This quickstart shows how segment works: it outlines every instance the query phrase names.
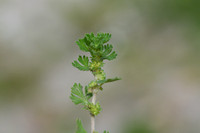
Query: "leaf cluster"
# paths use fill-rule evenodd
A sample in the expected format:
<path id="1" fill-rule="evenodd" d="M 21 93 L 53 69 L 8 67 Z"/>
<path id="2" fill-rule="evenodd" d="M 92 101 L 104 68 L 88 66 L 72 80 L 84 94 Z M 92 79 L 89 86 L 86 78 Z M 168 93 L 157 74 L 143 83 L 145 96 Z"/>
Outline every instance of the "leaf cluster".
<path id="1" fill-rule="evenodd" d="M 99 90 L 103 90 L 102 85 L 106 83 L 108 83 L 113 82 L 121 79 L 117 77 L 107 79 L 104 71 L 102 68 L 104 64 L 103 60 L 110 60 L 108 61 L 115 59 L 117 55 L 115 51 L 113 51 L 113 47 L 112 44 L 107 44 L 111 37 L 111 34 L 107 33 L 99 33 L 96 35 L 93 33 L 90 34 L 86 34 L 84 38 L 80 39 L 76 42 L 80 49 L 81 50 L 85 52 L 89 52 L 91 56 L 90 57 L 84 56 L 86 55 L 80 56 L 79 55 L 78 60 L 73 62 L 72 65 L 78 69 L 82 71 L 91 71 L 95 78 L 95 80 L 92 80 L 83 90 L 83 86 L 79 83 L 79 84 L 75 83 L 71 89 L 71 94 L 70 98 L 75 105 L 80 104 L 84 106 L 83 109 L 85 109 L 89 111 L 92 116 L 95 116 L 99 114 L 102 109 L 101 108 L 99 102 L 95 104 L 91 102 L 90 101 L 91 96 L 92 97 L 95 92 L 96 94 Z M 76 133 L 87 133 L 84 129 L 80 120 L 77 120 L 77 123 L 78 127 Z M 104 131 L 104 133 L 108 133 L 110 132 Z M 98 132 L 93 132 L 96 133 Z"/>
<path id="2" fill-rule="evenodd" d="M 89 69 L 93 62 L 98 62 L 100 63 L 104 61 L 102 60 L 111 60 L 115 59 L 117 55 L 115 51 L 113 51 L 113 47 L 112 44 L 104 44 L 106 43 L 110 40 L 111 36 L 111 34 L 107 33 L 98 33 L 95 37 L 94 33 L 90 33 L 92 34 L 86 34 L 84 38 L 80 39 L 77 41 L 76 42 L 80 49 L 81 50 L 85 52 L 89 52 L 91 55 L 91 59 L 92 63 L 91 61 L 90 63 L 88 57 L 84 56 L 83 57 L 79 56 L 78 61 L 75 61 L 71 64 L 75 67 L 82 71 L 88 71 L 92 69 Z"/>

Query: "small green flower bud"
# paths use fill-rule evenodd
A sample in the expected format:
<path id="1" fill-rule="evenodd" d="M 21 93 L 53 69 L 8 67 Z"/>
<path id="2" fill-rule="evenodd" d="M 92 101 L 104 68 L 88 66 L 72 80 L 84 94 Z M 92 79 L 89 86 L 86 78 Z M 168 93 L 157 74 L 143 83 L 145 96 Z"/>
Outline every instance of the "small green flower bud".
<path id="1" fill-rule="evenodd" d="M 89 69 L 90 68 L 91 70 L 95 70 L 103 66 L 103 63 L 101 62 L 94 62 L 90 63 Z"/>
<path id="2" fill-rule="evenodd" d="M 99 103 L 96 103 L 95 105 L 92 103 L 91 102 L 88 106 L 88 110 L 89 110 L 91 114 L 95 116 L 99 114 L 102 109 L 101 108 Z"/>
<path id="3" fill-rule="evenodd" d="M 97 83 L 95 81 L 91 81 L 88 86 L 90 87 L 88 88 L 92 88 L 97 86 Z"/>
<path id="4" fill-rule="evenodd" d="M 106 79 L 106 75 L 105 72 L 101 71 L 102 72 L 98 73 L 95 75 L 97 80 L 102 80 Z"/>

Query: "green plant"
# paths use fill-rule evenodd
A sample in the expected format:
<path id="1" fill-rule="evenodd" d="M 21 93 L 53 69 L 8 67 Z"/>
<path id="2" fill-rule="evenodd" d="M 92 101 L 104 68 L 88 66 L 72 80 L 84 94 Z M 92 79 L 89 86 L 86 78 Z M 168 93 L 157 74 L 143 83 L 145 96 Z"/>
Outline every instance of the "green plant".
<path id="1" fill-rule="evenodd" d="M 80 56 L 78 57 L 78 61 L 73 61 L 72 65 L 82 71 L 91 71 L 94 76 L 94 80 L 91 81 L 88 85 L 84 87 L 83 91 L 83 86 L 79 83 L 80 84 L 75 83 L 71 89 L 71 94 L 70 98 L 74 104 L 82 104 L 84 109 L 88 110 L 90 114 L 91 118 L 91 133 L 99 133 L 95 131 L 95 117 L 99 114 L 102 109 L 99 103 L 100 102 L 96 102 L 96 97 L 98 92 L 103 90 L 102 85 L 103 87 L 103 84 L 115 81 L 120 80 L 120 78 L 116 77 L 112 79 L 107 79 L 104 71 L 102 68 L 104 64 L 103 60 L 111 60 L 115 59 L 117 55 L 115 51 L 113 51 L 113 46 L 110 44 L 104 44 L 106 43 L 110 40 L 111 36 L 111 34 L 107 33 L 98 33 L 95 37 L 94 33 L 90 33 L 92 34 L 86 34 L 84 38 L 80 39 L 76 42 L 80 49 L 81 50 L 85 52 L 89 52 L 91 56 L 90 59 L 86 56 Z M 78 126 L 76 133 L 87 133 L 83 127 L 81 122 L 78 118 L 77 123 L 77 128 Z M 108 133 L 110 132 L 104 131 L 104 133 Z"/>

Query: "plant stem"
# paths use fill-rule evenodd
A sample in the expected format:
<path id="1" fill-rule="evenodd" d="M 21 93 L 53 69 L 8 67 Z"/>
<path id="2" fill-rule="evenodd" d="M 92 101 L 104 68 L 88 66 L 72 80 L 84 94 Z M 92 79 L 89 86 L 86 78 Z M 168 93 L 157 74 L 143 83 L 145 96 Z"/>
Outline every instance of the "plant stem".
<path id="1" fill-rule="evenodd" d="M 95 129 L 95 116 L 91 114 L 91 133 L 94 133 Z M 93 92 L 92 102 L 95 106 L 96 100 L 96 96 L 95 89 Z"/>
<path id="2" fill-rule="evenodd" d="M 91 133 L 94 133 L 95 131 L 95 115 L 92 115 L 91 113 Z M 96 89 L 98 88 L 93 89 L 93 90 L 92 94 L 93 92 L 92 101 L 93 105 L 97 104 L 96 103 L 96 98 L 97 94 Z M 97 77 L 94 75 L 95 80 L 97 80 Z"/>

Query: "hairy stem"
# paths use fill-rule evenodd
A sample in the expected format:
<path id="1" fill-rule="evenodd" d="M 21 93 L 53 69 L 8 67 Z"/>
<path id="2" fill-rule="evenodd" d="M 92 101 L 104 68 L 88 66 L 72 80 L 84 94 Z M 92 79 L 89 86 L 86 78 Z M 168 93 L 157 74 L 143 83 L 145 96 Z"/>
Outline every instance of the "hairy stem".
<path id="1" fill-rule="evenodd" d="M 95 116 L 91 114 L 91 133 L 94 133 L 95 129 Z M 95 89 L 93 92 L 92 102 L 95 106 L 96 100 L 96 96 Z"/>

